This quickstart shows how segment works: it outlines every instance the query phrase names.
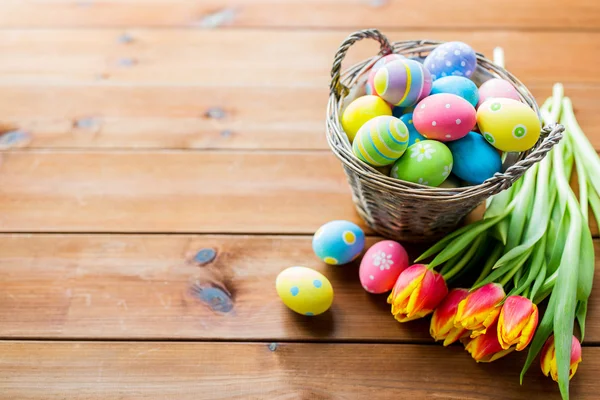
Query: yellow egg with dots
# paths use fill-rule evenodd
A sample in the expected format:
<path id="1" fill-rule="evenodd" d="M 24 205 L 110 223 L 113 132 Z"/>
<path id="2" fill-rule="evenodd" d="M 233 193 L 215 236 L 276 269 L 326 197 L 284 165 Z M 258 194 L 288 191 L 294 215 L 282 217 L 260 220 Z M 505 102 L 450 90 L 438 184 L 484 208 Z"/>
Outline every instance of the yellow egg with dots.
<path id="1" fill-rule="evenodd" d="M 366 95 L 353 100 L 342 113 L 341 124 L 351 143 L 352 143 L 361 127 L 367 122 L 373 118 L 384 115 L 391 116 L 392 112 L 391 108 L 387 102 L 381 98 L 374 95 Z"/>
<path id="2" fill-rule="evenodd" d="M 493 98 L 487 100 L 478 107 L 476 118 L 479 129 L 484 138 L 495 148 L 505 152 L 522 152 L 531 149 L 537 142 L 540 136 L 541 130 L 541 123 L 535 111 L 526 104 L 513 99 L 503 98 Z"/>
<path id="3" fill-rule="evenodd" d="M 333 289 L 329 280 L 323 275 L 317 271 L 306 267 L 298 266 L 294 266 L 284 270 L 277 276 L 276 283 L 276 289 L 279 296 L 286 306 L 297 313 L 307 316 L 315 316 L 323 313 L 329 309 L 333 301 Z"/>

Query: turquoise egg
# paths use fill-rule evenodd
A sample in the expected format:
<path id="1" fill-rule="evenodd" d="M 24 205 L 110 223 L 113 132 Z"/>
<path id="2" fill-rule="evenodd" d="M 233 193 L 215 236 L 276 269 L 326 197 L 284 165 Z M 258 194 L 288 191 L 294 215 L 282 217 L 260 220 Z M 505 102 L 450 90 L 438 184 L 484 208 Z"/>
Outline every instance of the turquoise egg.
<path id="1" fill-rule="evenodd" d="M 415 143 L 427 139 L 418 132 L 414 126 L 413 119 L 413 114 L 411 111 L 410 113 L 403 115 L 400 119 L 406 126 L 409 132 L 409 136 L 408 145 L 409 147 Z"/>
<path id="2" fill-rule="evenodd" d="M 351 222 L 342 220 L 335 220 L 327 223 L 320 227 L 314 235 L 312 244 L 315 254 L 326 263 L 332 265 L 337 265 L 346 264 L 352 261 L 358 257 L 364 249 L 365 241 L 365 236 L 363 231 L 355 224 Z"/>
<path id="3" fill-rule="evenodd" d="M 475 83 L 469 79 L 461 76 L 449 76 L 441 78 L 434 81 L 432 85 L 431 95 L 442 93 L 447 93 L 456 95 L 465 99 L 475 107 L 478 103 L 479 97 L 478 89 Z"/>
<path id="4" fill-rule="evenodd" d="M 383 166 L 391 164 L 403 155 L 408 146 L 409 133 L 407 128 L 403 122 L 399 119 L 391 116 L 378 116 L 368 121 L 361 127 L 356 136 L 353 143 L 353 152 L 356 157 L 368 164 L 377 167 Z"/>
<path id="5" fill-rule="evenodd" d="M 480 184 L 498 172 L 501 172 L 502 166 L 501 157 L 497 150 L 484 139 L 483 136 L 475 132 L 469 132 L 466 136 L 458 140 L 446 143 L 452 154 L 454 162 L 452 171 L 454 175 L 471 184 Z"/>

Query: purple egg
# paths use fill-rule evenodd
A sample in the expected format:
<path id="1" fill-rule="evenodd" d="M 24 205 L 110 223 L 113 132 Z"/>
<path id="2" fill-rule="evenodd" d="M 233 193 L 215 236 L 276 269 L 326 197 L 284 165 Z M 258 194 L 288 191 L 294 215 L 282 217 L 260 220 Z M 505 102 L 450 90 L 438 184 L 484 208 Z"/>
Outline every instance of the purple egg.
<path id="1" fill-rule="evenodd" d="M 390 62 L 384 65 L 376 72 L 374 80 L 374 88 L 378 96 L 382 98 L 392 105 L 400 107 L 409 107 L 414 105 L 427 96 L 431 92 L 432 80 L 429 71 L 419 62 L 407 59 L 403 59 Z"/>
<path id="2" fill-rule="evenodd" d="M 475 71 L 477 64 L 476 54 L 472 48 L 463 42 L 449 42 L 439 46 L 430 53 L 426 58 L 423 65 L 428 69 L 432 76 L 433 81 L 442 77 L 451 76 L 461 76 L 469 78 Z"/>

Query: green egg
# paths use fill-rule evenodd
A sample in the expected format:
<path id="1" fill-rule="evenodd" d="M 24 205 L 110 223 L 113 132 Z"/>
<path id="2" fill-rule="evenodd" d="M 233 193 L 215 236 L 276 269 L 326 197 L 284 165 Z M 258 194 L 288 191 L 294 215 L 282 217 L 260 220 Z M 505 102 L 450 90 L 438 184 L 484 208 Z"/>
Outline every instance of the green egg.
<path id="1" fill-rule="evenodd" d="M 436 187 L 443 183 L 451 173 L 453 165 L 453 159 L 452 154 L 447 146 L 440 142 L 432 140 L 426 140 L 416 143 L 409 147 L 406 152 L 392 167 L 391 176 L 398 179 L 428 186 Z"/>
<path id="2" fill-rule="evenodd" d="M 393 164 L 399 158 L 403 155 L 408 146 L 409 133 L 407 127 L 400 119 L 390 116 L 379 116 L 370 120 L 363 125 L 358 132 L 353 144 L 353 153 L 361 160 L 375 167 L 379 167 Z"/>

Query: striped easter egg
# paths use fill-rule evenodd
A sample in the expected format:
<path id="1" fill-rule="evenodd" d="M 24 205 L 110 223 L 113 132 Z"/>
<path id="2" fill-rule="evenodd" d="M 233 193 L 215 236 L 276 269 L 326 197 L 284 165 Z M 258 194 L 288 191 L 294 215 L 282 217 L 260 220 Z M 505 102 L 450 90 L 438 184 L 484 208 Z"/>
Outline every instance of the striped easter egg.
<path id="1" fill-rule="evenodd" d="M 396 60 L 405 59 L 405 57 L 401 55 L 393 53 L 383 57 L 376 62 L 371 69 L 369 73 L 365 88 L 366 88 L 366 94 L 371 95 L 376 95 L 374 87 L 374 80 L 376 72 L 384 65 L 391 62 Z"/>
<path id="2" fill-rule="evenodd" d="M 353 143 L 353 153 L 361 160 L 373 166 L 378 167 L 392 164 L 396 160 L 402 156 L 408 146 L 409 133 L 407 127 L 400 119 L 390 116 L 378 116 L 365 123 L 360 129 Z"/>
<path id="3" fill-rule="evenodd" d="M 380 67 L 375 74 L 374 83 L 376 94 L 394 106 L 409 107 L 414 105 L 429 94 L 431 90 L 432 84 L 431 73 L 417 61 L 406 59 L 389 62 Z"/>

